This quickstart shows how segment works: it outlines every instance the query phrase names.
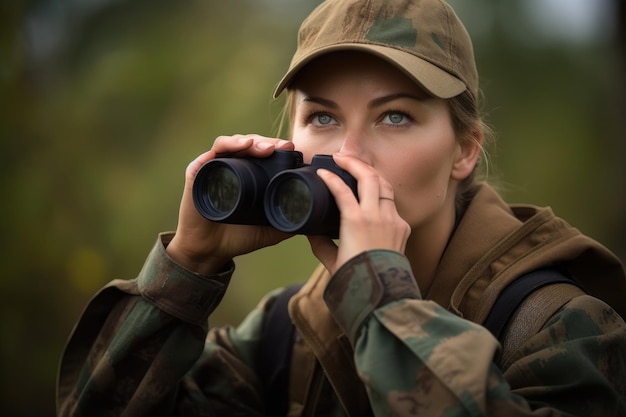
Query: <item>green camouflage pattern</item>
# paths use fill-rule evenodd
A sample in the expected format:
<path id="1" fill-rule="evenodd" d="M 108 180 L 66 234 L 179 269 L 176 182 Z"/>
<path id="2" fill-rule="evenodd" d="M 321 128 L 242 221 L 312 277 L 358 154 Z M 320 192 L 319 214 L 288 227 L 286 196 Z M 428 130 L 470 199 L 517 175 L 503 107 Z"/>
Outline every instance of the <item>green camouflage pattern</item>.
<path id="1" fill-rule="evenodd" d="M 357 372 L 369 398 L 369 406 L 375 416 L 626 416 L 626 325 L 610 306 L 591 296 L 576 297 L 550 319 L 546 326 L 522 346 L 513 363 L 503 371 L 494 362 L 500 345 L 487 330 L 448 311 L 432 301 L 422 300 L 406 258 L 392 251 L 372 251 L 359 255 L 343 267 L 328 283 L 324 297 L 335 322 L 348 337 Z M 234 266 L 217 277 L 201 277 L 179 267 L 167 257 L 164 248 L 170 236 L 162 235 L 137 279 L 129 281 L 114 281 L 91 300 L 69 341 L 61 363 L 58 390 L 58 416 L 264 416 L 264 399 L 256 370 L 256 353 L 265 312 L 276 292 L 265 298 L 238 327 L 209 328 L 210 314 L 222 299 Z M 341 406 L 328 404 L 328 400 L 311 414 L 319 416 L 344 416 Z"/>
<path id="2" fill-rule="evenodd" d="M 524 344 L 516 361 L 504 372 L 493 363 L 500 345 L 484 327 L 458 317 L 435 303 L 419 299 L 417 290 L 410 292 L 410 269 L 399 269 L 382 251 L 365 254 L 342 268 L 327 289 L 326 300 L 335 319 L 345 333 L 352 336 L 357 369 L 368 390 L 375 416 L 485 416 L 489 415 L 506 416 L 550 415 L 577 416 L 626 416 L 626 324 L 613 309 L 596 298 L 586 295 L 575 298 L 549 320 L 544 329 Z M 371 294 L 363 294 L 364 289 L 372 289 Z M 376 269 L 377 274 L 363 273 Z M 399 294 L 395 300 L 389 294 Z"/>

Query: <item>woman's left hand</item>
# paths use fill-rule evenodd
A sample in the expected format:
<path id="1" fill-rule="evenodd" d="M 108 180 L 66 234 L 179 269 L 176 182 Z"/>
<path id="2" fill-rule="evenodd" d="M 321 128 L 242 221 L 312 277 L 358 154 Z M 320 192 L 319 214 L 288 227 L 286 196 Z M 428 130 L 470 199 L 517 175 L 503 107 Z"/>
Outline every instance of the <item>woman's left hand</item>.
<path id="1" fill-rule="evenodd" d="M 333 158 L 337 165 L 352 174 L 357 181 L 359 200 L 355 197 L 352 191 L 341 178 L 329 171 L 321 169 L 318 173 L 336 200 L 340 213 L 340 226 L 339 247 L 327 236 L 309 236 L 308 238 L 313 252 L 331 274 L 335 273 L 343 264 L 353 257 L 365 251 L 375 249 L 388 249 L 404 253 L 406 243 L 411 231 L 408 223 L 398 214 L 395 203 L 393 187 L 371 166 L 356 158 L 347 155 L 335 154 Z"/>

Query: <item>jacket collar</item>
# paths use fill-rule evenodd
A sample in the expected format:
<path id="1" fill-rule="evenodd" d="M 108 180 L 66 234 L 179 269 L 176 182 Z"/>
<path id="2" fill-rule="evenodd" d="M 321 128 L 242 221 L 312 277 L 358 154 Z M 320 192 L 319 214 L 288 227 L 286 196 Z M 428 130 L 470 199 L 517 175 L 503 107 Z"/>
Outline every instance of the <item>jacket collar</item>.
<path id="1" fill-rule="evenodd" d="M 427 297 L 460 316 L 478 323 L 483 323 L 500 293 L 512 280 L 524 274 L 543 267 L 558 265 L 563 268 L 591 294 L 607 302 L 624 317 L 626 313 L 626 275 L 621 261 L 606 248 L 554 215 L 551 209 L 528 205 L 507 205 L 491 187 L 484 184 L 468 206 L 443 255 L 436 275 Z"/>

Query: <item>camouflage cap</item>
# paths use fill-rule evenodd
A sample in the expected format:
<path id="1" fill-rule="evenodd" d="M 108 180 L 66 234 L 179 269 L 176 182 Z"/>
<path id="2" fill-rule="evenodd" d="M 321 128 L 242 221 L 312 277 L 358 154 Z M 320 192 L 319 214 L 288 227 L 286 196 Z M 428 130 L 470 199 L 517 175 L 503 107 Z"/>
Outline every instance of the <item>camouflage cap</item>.
<path id="1" fill-rule="evenodd" d="M 478 79 L 471 40 L 464 26 L 450 6 L 442 0 L 326 0 L 313 11 L 303 22 L 298 33 L 298 47 L 292 59 L 289 69 L 276 88 L 273 97 L 278 97 L 305 65 L 317 57 L 335 51 L 355 50 L 367 52 L 386 60 L 407 74 L 432 95 L 445 99 L 457 96 L 467 89 L 473 96 L 477 97 Z"/>

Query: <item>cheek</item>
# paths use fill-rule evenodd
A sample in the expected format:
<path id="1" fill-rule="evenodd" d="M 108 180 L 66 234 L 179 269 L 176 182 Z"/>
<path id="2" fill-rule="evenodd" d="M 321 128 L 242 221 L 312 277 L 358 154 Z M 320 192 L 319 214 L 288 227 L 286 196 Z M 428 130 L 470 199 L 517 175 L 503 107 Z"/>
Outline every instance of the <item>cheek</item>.
<path id="1" fill-rule="evenodd" d="M 292 140 L 296 150 L 302 152 L 305 163 L 310 163 L 313 156 L 320 154 L 332 155 L 340 150 L 340 145 L 330 140 L 320 140 L 320 138 L 313 139 L 302 134 L 298 134 L 294 130 L 294 134 Z"/>
<path id="2" fill-rule="evenodd" d="M 320 153 L 315 145 L 313 147 L 313 141 L 309 139 L 306 135 L 297 128 L 293 128 L 291 141 L 294 142 L 295 150 L 299 151 L 303 153 L 304 161 L 305 163 L 309 163 L 314 155 Z"/>
<path id="3" fill-rule="evenodd" d="M 396 160 L 387 179 L 393 184 L 399 214 L 411 225 L 415 226 L 434 213 L 440 211 L 449 198 L 451 163 L 448 158 L 426 157 L 417 157 L 413 159 Z"/>

